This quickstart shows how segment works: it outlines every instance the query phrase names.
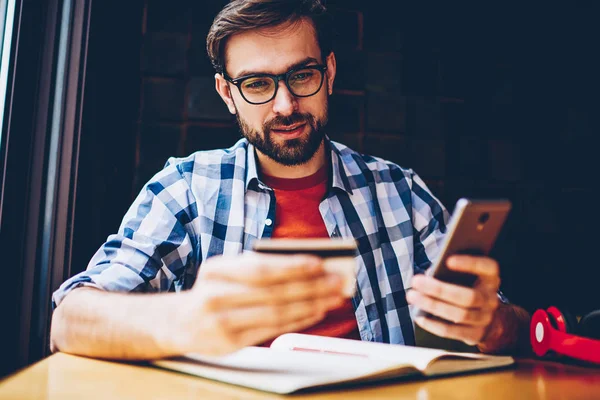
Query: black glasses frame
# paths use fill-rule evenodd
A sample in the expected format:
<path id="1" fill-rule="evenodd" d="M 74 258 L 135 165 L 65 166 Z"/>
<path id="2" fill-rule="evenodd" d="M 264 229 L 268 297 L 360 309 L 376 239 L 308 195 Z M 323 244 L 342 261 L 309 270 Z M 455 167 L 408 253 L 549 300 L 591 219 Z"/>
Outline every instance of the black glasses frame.
<path id="1" fill-rule="evenodd" d="M 290 92 L 297 97 L 309 97 L 314 95 L 319 92 L 322 87 L 327 67 L 326 65 L 311 65 L 307 66 L 303 66 L 294 68 L 283 74 L 276 75 L 264 73 L 252 74 L 233 79 L 224 72 L 222 74 L 225 80 L 235 85 L 246 102 L 250 104 L 257 105 L 265 104 L 271 101 L 276 97 L 279 86 L 279 81 L 283 81 Z M 259 77 L 268 77 L 274 80 L 275 84 L 275 90 L 273 95 L 269 100 L 262 102 L 253 102 L 248 100 L 245 96 L 241 87 L 244 80 L 251 78 L 256 78 Z M 291 87 L 288 81 L 289 77 L 294 73 L 300 70 L 304 70 L 307 69 L 313 69 L 321 72 L 321 81 L 314 93 L 306 95 L 297 95 Z"/>

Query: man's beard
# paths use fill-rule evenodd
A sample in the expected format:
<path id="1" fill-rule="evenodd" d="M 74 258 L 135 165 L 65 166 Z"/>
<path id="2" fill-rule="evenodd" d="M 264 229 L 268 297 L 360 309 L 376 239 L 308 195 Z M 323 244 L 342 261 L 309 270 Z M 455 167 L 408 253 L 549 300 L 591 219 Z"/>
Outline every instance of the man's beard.
<path id="1" fill-rule="evenodd" d="M 307 113 L 294 113 L 286 117 L 278 116 L 264 123 L 262 127 L 263 135 L 250 127 L 240 116 L 238 111 L 236 116 L 242 135 L 263 154 L 275 161 L 283 165 L 289 166 L 302 165 L 309 161 L 315 154 L 319 148 L 325 136 L 324 128 L 327 123 L 327 109 L 323 119 L 318 119 L 311 114 Z M 308 135 L 293 139 L 284 140 L 283 143 L 278 143 L 273 140 L 271 129 L 275 126 L 279 128 L 293 125 L 299 123 L 306 123 L 308 126 Z"/>

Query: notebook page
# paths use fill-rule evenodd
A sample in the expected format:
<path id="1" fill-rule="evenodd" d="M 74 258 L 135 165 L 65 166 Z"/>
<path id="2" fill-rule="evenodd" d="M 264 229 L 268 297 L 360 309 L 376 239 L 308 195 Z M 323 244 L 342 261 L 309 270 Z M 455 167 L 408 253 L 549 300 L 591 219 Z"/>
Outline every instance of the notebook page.
<path id="1" fill-rule="evenodd" d="M 362 379 L 372 376 L 377 376 L 395 369 L 399 375 L 417 372 L 412 368 L 406 365 L 405 372 L 394 362 L 374 360 L 344 355 L 328 355 L 300 352 L 294 352 L 258 347 L 247 347 L 229 355 L 220 357 L 209 357 L 192 354 L 179 358 L 153 361 L 154 365 L 165 368 L 220 381 L 278 393 L 290 393 L 304 388 Z"/>
<path id="2" fill-rule="evenodd" d="M 308 350 L 317 351 L 332 355 L 336 353 L 349 354 L 354 354 L 363 358 L 393 362 L 399 364 L 410 364 L 423 372 L 431 362 L 443 356 L 454 356 L 469 359 L 486 359 L 495 357 L 476 353 L 460 353 L 448 352 L 443 350 L 400 345 L 394 345 L 362 341 L 301 334 L 285 334 L 280 336 L 271 344 L 271 348 L 287 350 Z"/>

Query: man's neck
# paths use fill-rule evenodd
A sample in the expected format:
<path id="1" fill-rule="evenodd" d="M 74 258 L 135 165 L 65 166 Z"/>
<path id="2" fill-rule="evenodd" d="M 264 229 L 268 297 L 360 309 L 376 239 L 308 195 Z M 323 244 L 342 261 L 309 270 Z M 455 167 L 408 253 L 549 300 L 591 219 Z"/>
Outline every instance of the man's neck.
<path id="1" fill-rule="evenodd" d="M 323 141 L 312 158 L 304 164 L 292 166 L 286 166 L 275 161 L 256 149 L 256 153 L 259 165 L 259 169 L 263 173 L 274 177 L 291 179 L 309 176 L 317 172 L 326 162 L 325 151 L 325 141 Z"/>

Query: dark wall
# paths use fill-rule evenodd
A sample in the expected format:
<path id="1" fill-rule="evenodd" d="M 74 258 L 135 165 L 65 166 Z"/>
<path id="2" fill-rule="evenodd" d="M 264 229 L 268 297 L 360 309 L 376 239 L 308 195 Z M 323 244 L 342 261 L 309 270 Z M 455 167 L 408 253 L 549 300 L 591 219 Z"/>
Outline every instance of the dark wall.
<path id="1" fill-rule="evenodd" d="M 120 222 L 132 200 L 132 185 L 135 169 L 136 135 L 140 105 L 140 61 L 144 0 L 129 0 L 125 2 L 114 0 L 93 1 L 91 16 L 81 137 L 77 181 L 71 275 L 84 270 L 92 256 L 108 235 L 117 231 Z"/>
<path id="2" fill-rule="evenodd" d="M 513 210 L 494 251 L 501 264 L 504 292 L 514 301 L 530 309 L 551 304 L 569 306 L 579 313 L 600 306 L 600 297 L 596 293 L 600 264 L 594 256 L 598 218 L 593 195 L 596 149 L 591 145 L 600 128 L 596 110 L 599 104 L 598 62 L 595 56 L 598 7 L 566 4 L 559 8 L 498 4 L 463 7 L 450 2 L 433 5 L 420 2 L 394 2 L 374 1 L 329 1 L 339 35 L 336 51 L 339 69 L 331 105 L 329 136 L 357 150 L 385 158 L 415 170 L 450 210 L 459 197 L 505 197 L 513 200 Z M 116 229 L 123 212 L 123 198 L 130 202 L 143 184 L 162 167 L 169 156 L 183 156 L 197 150 L 231 146 L 239 137 L 234 121 L 214 90 L 214 73 L 205 54 L 205 36 L 212 19 L 225 1 L 172 1 L 144 0 L 141 49 L 130 47 L 129 51 L 139 57 L 139 76 L 128 73 L 128 79 L 140 79 L 140 106 L 131 129 L 124 124 L 119 127 L 124 143 L 136 142 L 127 159 L 135 164 L 130 171 L 123 169 L 124 176 L 135 176 L 130 187 L 110 195 L 118 198 L 119 205 L 99 207 L 99 217 L 111 221 L 110 229 L 103 223 L 103 238 Z M 104 100 L 130 107 L 117 93 Z M 123 161 L 104 154 L 107 164 L 123 167 Z M 120 38 L 131 47 L 137 43 L 128 36 Z M 120 157 L 127 157 L 126 151 L 110 146 Z M 98 248 L 100 240 L 89 247 Z"/>

